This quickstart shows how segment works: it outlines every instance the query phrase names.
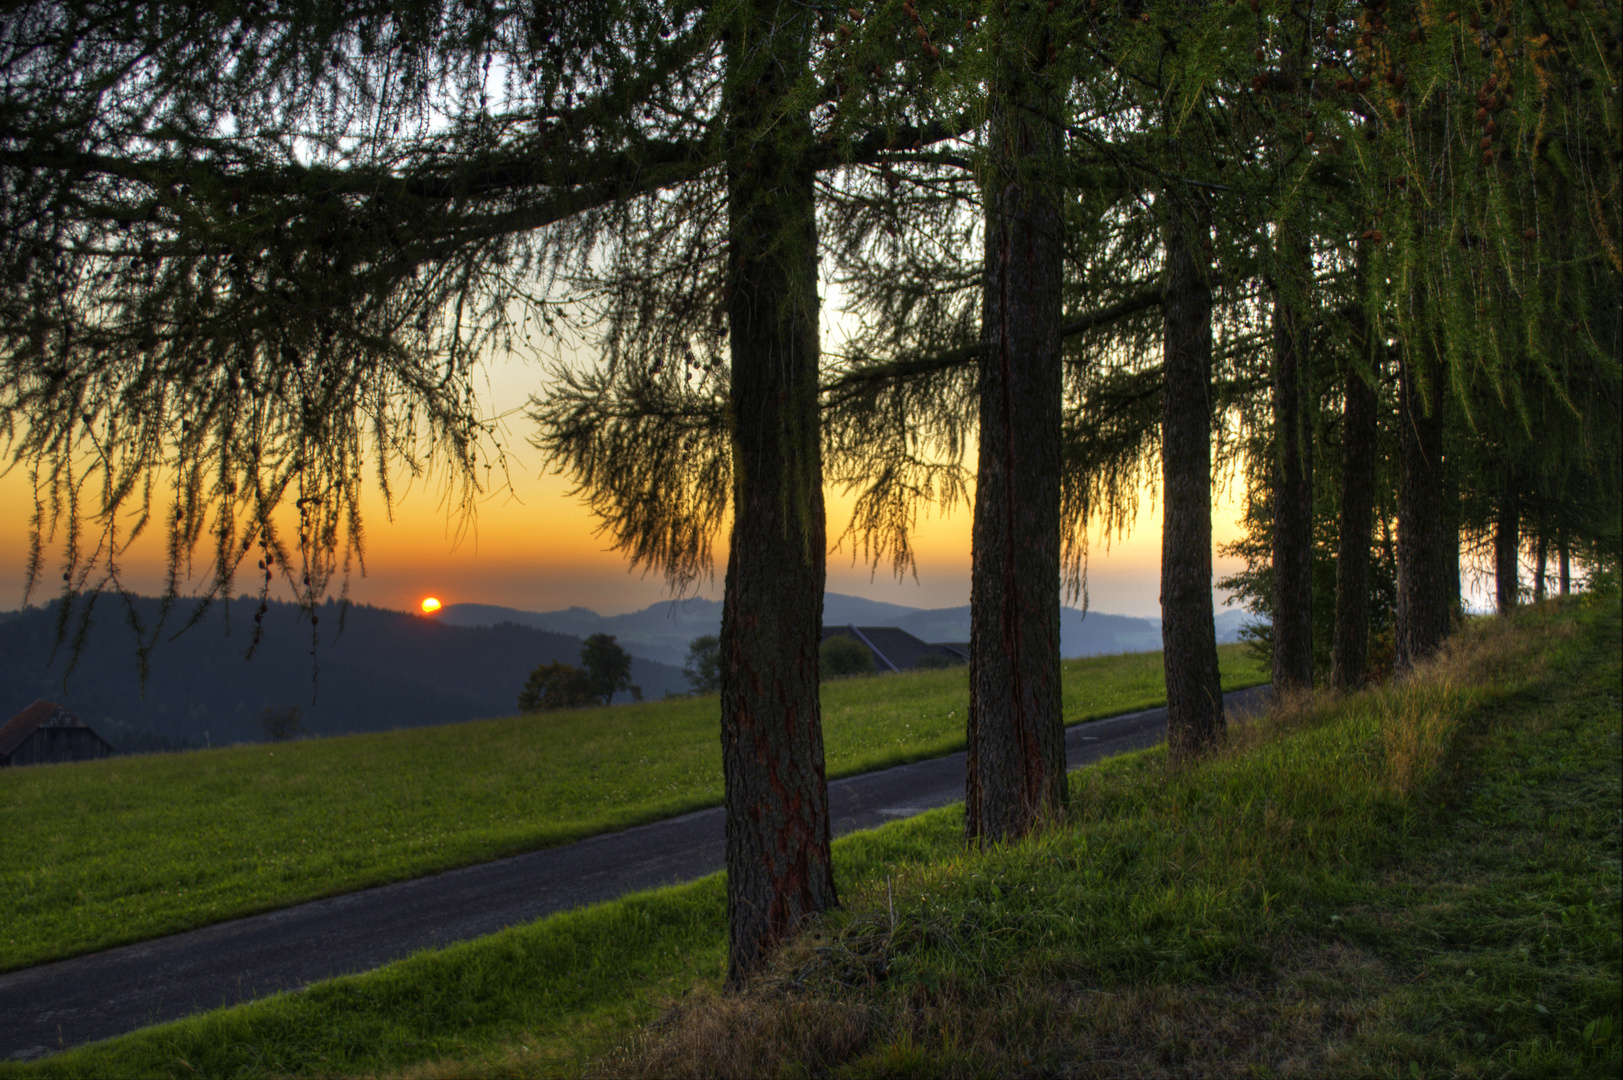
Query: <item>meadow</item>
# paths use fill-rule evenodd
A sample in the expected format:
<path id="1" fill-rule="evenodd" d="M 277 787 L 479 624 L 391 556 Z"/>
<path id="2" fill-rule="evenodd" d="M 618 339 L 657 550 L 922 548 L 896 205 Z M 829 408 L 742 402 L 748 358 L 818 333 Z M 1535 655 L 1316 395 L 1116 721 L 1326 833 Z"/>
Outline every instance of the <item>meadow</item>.
<path id="1" fill-rule="evenodd" d="M 1565 603 L 1468 626 L 1444 657 L 1399 685 L 1294 701 L 1236 731 L 1216 758 L 1175 770 L 1157 748 L 1073 772 L 1071 821 L 1022 843 L 981 851 L 964 848 L 956 806 L 835 841 L 843 908 L 813 923 L 743 995 L 720 994 L 726 913 L 721 875 L 557 916 L 356 976 L 154 1028 L 30 1064 L 0 1064 L 0 1077 L 372 1075 L 400 1076 L 1044 1076 L 1331 1075 L 1489 1077 L 1616 1076 L 1623 1063 L 1623 921 L 1618 816 L 1623 794 L 1623 622 L 1615 596 L 1600 604 Z"/>
<path id="2" fill-rule="evenodd" d="M 335 894 L 580 839 L 586 836 L 721 803 L 719 700 L 713 695 L 361 735 L 0 771 L 0 835 L 6 836 L 7 856 L 0 871 L 0 972 Z M 822 692 L 829 776 L 849 775 L 963 748 L 967 674 L 959 668 L 831 681 Z M 1165 698 L 1159 653 L 1071 660 L 1064 664 L 1064 710 L 1068 724 L 1158 705 Z M 1264 683 L 1268 676 L 1241 645 L 1220 649 L 1226 690 Z"/>

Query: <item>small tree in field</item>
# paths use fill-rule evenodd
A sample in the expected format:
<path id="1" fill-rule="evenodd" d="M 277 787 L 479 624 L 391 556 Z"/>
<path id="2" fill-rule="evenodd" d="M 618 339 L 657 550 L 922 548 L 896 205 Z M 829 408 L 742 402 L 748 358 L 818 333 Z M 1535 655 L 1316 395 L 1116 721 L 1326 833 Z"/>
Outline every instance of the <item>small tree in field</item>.
<path id="1" fill-rule="evenodd" d="M 874 673 L 875 668 L 874 660 L 870 650 L 855 639 L 840 633 L 825 640 L 820 647 L 819 656 L 821 675 L 825 678 Z"/>
<path id="2" fill-rule="evenodd" d="M 588 672 L 567 663 L 555 662 L 538 666 L 531 674 L 518 699 L 518 706 L 521 712 L 528 713 L 589 706 L 594 700 Z"/>
<path id="3" fill-rule="evenodd" d="M 609 705 L 615 692 L 629 689 L 634 699 L 640 701 L 642 697 L 641 689 L 630 682 L 632 658 L 629 653 L 619 645 L 613 635 L 598 633 L 587 638 L 581 651 L 581 664 L 586 670 L 587 685 L 592 699 L 604 705 Z"/>
<path id="4" fill-rule="evenodd" d="M 268 706 L 258 720 L 268 741 L 279 742 L 291 740 L 304 733 L 302 726 L 302 707 L 294 705 L 279 709 Z"/>
<path id="5" fill-rule="evenodd" d="M 683 668 L 683 673 L 690 685 L 693 694 L 717 693 L 720 688 L 720 641 L 718 635 L 703 635 L 691 641 Z"/>

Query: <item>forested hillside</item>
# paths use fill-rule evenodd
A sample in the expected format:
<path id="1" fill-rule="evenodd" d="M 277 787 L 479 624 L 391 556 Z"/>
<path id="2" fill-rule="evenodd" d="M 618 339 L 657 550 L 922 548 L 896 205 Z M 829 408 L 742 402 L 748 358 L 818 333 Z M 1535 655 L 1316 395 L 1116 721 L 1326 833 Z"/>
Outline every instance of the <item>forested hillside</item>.
<path id="1" fill-rule="evenodd" d="M 257 720 L 265 709 L 301 705 L 305 730 L 322 735 L 438 724 L 512 714 L 526 676 L 538 663 L 579 660 L 580 638 L 510 624 L 483 628 L 454 627 L 395 611 L 354 604 L 340 620 L 337 604 L 323 605 L 316 627 L 300 619 L 296 605 L 271 602 L 264 617 L 262 641 L 249 659 L 256 599 L 216 605 L 193 627 L 178 633 L 187 615 L 172 615 L 150 656 L 150 672 L 143 689 L 139 673 L 137 642 L 115 598 L 103 597 L 70 675 L 73 634 L 56 646 L 57 605 L 25 609 L 0 620 L 0 718 L 8 717 L 39 697 L 59 701 L 79 713 L 121 749 L 163 749 L 160 739 L 199 745 L 262 740 Z M 635 658 L 631 678 L 652 698 L 686 687 L 679 670 Z M 133 607 L 147 627 L 156 621 L 157 600 L 138 597 Z"/>

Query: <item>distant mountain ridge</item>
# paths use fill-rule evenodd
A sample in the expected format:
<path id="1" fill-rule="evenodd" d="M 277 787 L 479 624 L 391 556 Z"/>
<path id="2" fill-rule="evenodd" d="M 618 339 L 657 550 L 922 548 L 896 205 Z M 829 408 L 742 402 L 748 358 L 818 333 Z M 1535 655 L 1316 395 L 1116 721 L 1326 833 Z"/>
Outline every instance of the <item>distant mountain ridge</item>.
<path id="1" fill-rule="evenodd" d="M 116 598 L 104 597 L 67 688 L 62 687 L 69 646 L 53 651 L 57 605 L 24 609 L 0 620 L 0 723 L 38 698 L 61 702 L 90 723 L 200 745 L 262 740 L 256 720 L 267 707 L 301 706 L 306 729 L 318 734 L 387 730 L 515 714 L 518 693 L 534 667 L 551 661 L 578 662 L 582 638 L 520 625 L 461 627 L 402 612 L 361 605 L 349 606 L 341 635 L 336 603 L 320 608 L 319 635 L 291 603 L 271 603 L 265 616 L 263 637 L 254 657 L 245 660 L 257 601 L 246 598 L 213 607 L 198 624 L 170 639 L 190 615 L 185 609 L 173 616 L 150 659 L 151 671 L 143 692 L 138 672 L 136 644 Z M 688 689 L 678 668 L 636 657 L 630 675 L 650 699 Z M 157 600 L 137 597 L 134 606 L 148 626 L 156 616 Z"/>
<path id="2" fill-rule="evenodd" d="M 493 605 L 464 603 L 446 605 L 437 619 L 453 626 L 478 627 L 510 623 L 582 637 L 595 633 L 612 633 L 623 647 L 635 655 L 673 665 L 683 664 L 690 641 L 703 634 L 719 634 L 722 604 L 717 601 L 697 598 L 656 604 L 634 612 L 605 616 L 580 606 L 549 612 L 533 612 Z M 921 609 L 829 592 L 824 599 L 824 625 L 897 626 L 928 642 L 967 642 L 970 634 L 970 607 Z M 1125 616 L 1065 608 L 1061 617 L 1061 654 L 1067 658 L 1128 652 L 1155 651 L 1161 647 L 1160 620 Z M 1223 610 L 1215 617 L 1218 643 L 1238 641 L 1240 625 L 1255 618 L 1245 611 Z"/>

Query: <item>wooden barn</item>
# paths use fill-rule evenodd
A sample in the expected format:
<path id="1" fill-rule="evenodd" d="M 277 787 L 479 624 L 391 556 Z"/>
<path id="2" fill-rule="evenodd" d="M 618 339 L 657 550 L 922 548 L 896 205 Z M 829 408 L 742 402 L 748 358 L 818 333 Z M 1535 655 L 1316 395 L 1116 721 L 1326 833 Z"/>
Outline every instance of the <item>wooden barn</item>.
<path id="1" fill-rule="evenodd" d="M 113 747 L 81 719 L 64 707 L 52 702 L 38 700 L 20 712 L 0 728 L 0 767 L 47 763 L 71 762 L 103 758 L 113 754 Z"/>

